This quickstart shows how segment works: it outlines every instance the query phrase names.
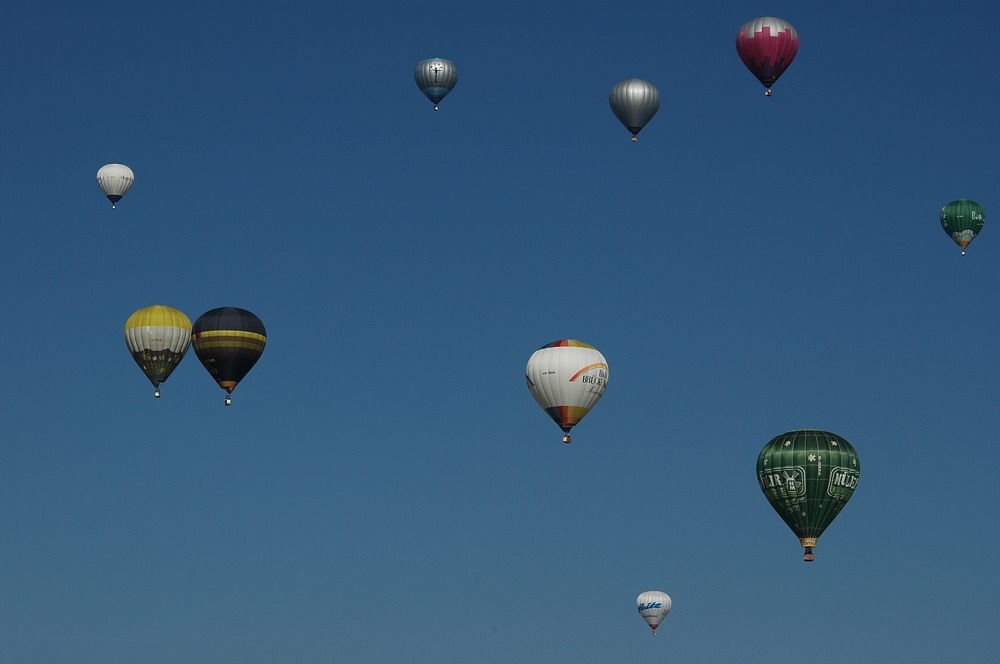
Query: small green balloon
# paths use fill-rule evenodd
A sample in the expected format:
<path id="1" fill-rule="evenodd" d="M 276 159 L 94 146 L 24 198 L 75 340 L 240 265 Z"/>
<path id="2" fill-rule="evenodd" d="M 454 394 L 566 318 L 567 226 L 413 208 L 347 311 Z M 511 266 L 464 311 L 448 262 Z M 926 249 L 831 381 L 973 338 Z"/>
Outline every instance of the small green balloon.
<path id="1" fill-rule="evenodd" d="M 850 443 L 838 435 L 819 430 L 805 429 L 787 432 L 774 438 L 764 446 L 757 460 L 757 476 L 762 491 L 772 506 L 796 535 L 805 549 L 805 561 L 813 561 L 812 548 L 816 546 L 819 537 L 844 507 L 853 494 L 860 475 L 860 461 L 856 451 Z"/>
<path id="2" fill-rule="evenodd" d="M 964 255 L 968 246 L 979 234 L 985 224 L 985 214 L 983 208 L 976 202 L 964 199 L 959 199 L 948 204 L 941 210 L 940 219 L 942 227 L 945 231 L 962 249 L 962 255 Z"/>

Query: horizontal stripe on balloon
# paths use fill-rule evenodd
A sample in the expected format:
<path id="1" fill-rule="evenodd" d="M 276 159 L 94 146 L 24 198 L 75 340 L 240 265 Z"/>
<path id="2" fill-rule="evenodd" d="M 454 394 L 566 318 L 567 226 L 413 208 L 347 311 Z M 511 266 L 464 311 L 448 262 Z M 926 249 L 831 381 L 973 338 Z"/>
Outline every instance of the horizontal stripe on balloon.
<path id="1" fill-rule="evenodd" d="M 154 305 L 137 311 L 128 318 L 125 325 L 126 330 L 139 327 L 150 326 L 178 327 L 190 331 L 192 327 L 190 320 L 181 312 L 175 309 L 161 305 Z"/>
<path id="2" fill-rule="evenodd" d="M 266 342 L 266 336 L 264 335 L 248 331 L 238 330 L 209 330 L 205 331 L 196 332 L 194 336 L 195 340 L 202 339 L 207 339 L 224 337 L 229 338 L 243 338 L 256 339 L 262 342 Z"/>
<path id="3" fill-rule="evenodd" d="M 198 351 L 215 348 L 241 348 L 262 351 L 266 345 L 263 341 L 252 339 L 217 338 L 210 340 L 196 340 L 193 344 L 197 352 Z"/>
<path id="4" fill-rule="evenodd" d="M 593 346 L 578 340 L 568 339 L 564 339 L 562 340 L 558 340 L 543 346 L 539 348 L 539 350 L 547 348 L 562 347 L 577 347 L 597 349 Z"/>
<path id="5" fill-rule="evenodd" d="M 568 429 L 576 425 L 589 412 L 589 408 L 574 406 L 556 406 L 545 409 L 551 418 L 561 427 Z"/>

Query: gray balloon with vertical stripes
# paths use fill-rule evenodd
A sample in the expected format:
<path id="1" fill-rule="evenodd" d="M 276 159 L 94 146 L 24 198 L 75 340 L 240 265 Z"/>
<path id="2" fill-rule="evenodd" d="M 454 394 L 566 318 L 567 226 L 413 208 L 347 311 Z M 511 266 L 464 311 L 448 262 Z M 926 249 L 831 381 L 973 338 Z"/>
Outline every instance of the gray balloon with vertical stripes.
<path id="1" fill-rule="evenodd" d="M 442 58 L 431 58 L 422 61 L 417 65 L 414 74 L 415 81 L 420 89 L 430 100 L 434 105 L 434 110 L 438 110 L 438 104 L 456 85 L 458 78 L 458 71 L 453 62 Z"/>
<path id="2" fill-rule="evenodd" d="M 660 95 L 658 90 L 651 82 L 638 78 L 630 78 L 620 82 L 614 86 L 609 95 L 609 102 L 612 110 L 616 116 L 632 134 L 632 140 L 637 141 L 636 136 L 657 112 L 660 106 Z"/>

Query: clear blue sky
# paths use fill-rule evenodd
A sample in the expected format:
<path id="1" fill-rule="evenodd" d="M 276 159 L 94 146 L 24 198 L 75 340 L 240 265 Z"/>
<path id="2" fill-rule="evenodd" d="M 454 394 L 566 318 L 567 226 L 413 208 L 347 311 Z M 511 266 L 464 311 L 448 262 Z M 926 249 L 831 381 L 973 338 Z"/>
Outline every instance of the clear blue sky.
<path id="1" fill-rule="evenodd" d="M 998 535 L 997 352 L 1000 215 L 996 168 L 1000 9 L 987 3 L 586 3 L 10 3 L 0 25 L 2 74 L 0 292 L 8 348 L 0 363 L 0 660 L 14 664 L 599 663 L 633 661 L 781 663 L 992 661 L 995 657 Z M 122 330 L 129 313 L 153 303 L 177 307 L 193 318 L 216 306 L 253 310 L 267 325 L 269 345 L 230 406 L 192 352 L 165 384 L 159 401 L 125 350 Z M 858 491 L 805 565 L 798 542 L 761 495 L 754 476 L 757 453 L 771 437 L 793 428 L 826 428 L 853 442 L 864 464 Z M 608 391 L 567 445 L 524 387 L 523 366 L 536 347 L 567 336 L 594 344 L 611 365 Z M 799 56 L 768 98 L 734 52 L 736 28 L 759 14 L 786 18 L 802 36 Z M 634 145 L 607 106 L 612 85 L 634 75 L 660 87 L 662 108 Z M 986 227 L 964 258 L 938 225 L 940 207 L 957 198 L 976 199 L 987 211 Z M 416 62 L 434 55 L 455 61 L 461 78 L 436 114 L 411 79 Z M 108 161 L 131 165 L 137 184 L 113 212 L 93 180 Z M 675 607 L 655 639 L 635 611 L 634 596 L 652 588 L 670 593 Z"/>

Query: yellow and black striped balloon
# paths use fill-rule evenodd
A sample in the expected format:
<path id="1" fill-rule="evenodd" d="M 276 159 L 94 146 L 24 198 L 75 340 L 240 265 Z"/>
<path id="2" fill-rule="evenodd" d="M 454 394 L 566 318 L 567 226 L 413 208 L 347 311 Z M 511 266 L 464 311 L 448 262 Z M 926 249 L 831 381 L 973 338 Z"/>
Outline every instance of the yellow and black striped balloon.
<path id="1" fill-rule="evenodd" d="M 260 358 L 266 344 L 266 330 L 261 320 L 251 312 L 244 309 L 232 307 L 221 307 L 206 312 L 195 321 L 193 328 L 193 344 L 196 355 L 221 388 L 227 392 L 226 405 L 231 403 L 229 395 Z"/>

